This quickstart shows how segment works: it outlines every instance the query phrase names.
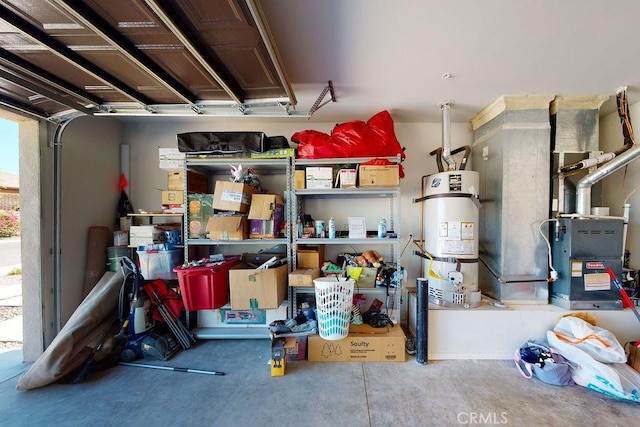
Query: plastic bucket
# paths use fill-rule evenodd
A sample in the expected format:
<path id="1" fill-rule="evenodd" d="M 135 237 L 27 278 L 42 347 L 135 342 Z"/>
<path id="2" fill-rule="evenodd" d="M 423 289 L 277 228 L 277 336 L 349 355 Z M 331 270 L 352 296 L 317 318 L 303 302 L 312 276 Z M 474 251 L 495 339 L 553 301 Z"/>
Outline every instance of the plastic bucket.
<path id="1" fill-rule="evenodd" d="M 333 277 L 322 277 L 314 280 L 316 302 L 318 329 L 321 338 L 329 340 L 340 340 L 348 337 L 353 301 L 353 292 L 355 281 L 352 279 Z"/>
<path id="2" fill-rule="evenodd" d="M 118 268 L 119 264 L 121 258 L 130 255 L 130 249 L 125 246 L 116 246 L 112 247 L 108 247 L 107 252 L 109 263 L 108 262 L 109 267 L 109 271 L 116 272 Z"/>

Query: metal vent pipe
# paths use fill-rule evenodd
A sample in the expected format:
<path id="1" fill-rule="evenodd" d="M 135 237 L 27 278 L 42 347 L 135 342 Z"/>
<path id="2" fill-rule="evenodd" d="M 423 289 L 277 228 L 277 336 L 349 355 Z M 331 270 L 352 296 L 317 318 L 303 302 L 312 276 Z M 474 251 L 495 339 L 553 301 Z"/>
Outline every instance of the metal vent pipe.
<path id="1" fill-rule="evenodd" d="M 442 157 L 448 165 L 448 170 L 456 170 L 456 163 L 454 159 L 451 155 L 451 129 L 450 108 L 456 103 L 452 100 L 446 100 L 439 105 L 442 111 L 442 149 L 443 147 Z"/>
<path id="2" fill-rule="evenodd" d="M 640 146 L 636 146 L 624 152 L 595 171 L 582 178 L 578 183 L 576 187 L 577 194 L 576 197 L 576 204 L 577 214 L 584 215 L 589 215 L 591 210 L 591 187 L 596 183 L 608 176 L 619 169 L 625 166 L 640 156 Z"/>

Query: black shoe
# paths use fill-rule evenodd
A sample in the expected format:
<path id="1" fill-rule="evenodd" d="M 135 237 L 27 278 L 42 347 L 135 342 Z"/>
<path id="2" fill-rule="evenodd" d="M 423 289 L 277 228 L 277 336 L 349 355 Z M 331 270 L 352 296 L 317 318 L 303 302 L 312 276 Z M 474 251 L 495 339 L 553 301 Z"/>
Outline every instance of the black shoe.
<path id="1" fill-rule="evenodd" d="M 405 345 L 405 349 L 407 354 L 412 355 L 416 354 L 415 343 L 414 339 L 412 338 L 407 338 Z"/>

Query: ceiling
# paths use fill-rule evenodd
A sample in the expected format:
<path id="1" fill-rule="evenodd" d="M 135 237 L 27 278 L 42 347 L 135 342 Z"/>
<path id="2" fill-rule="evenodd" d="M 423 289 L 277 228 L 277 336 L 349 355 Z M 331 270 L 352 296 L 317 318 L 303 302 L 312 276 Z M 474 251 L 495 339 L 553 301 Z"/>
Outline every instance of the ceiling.
<path id="1" fill-rule="evenodd" d="M 617 88 L 627 85 L 630 104 L 640 101 L 640 53 L 634 47 L 640 4 L 637 0 L 480 0 L 401 0 L 267 0 L 0 0 L 0 105 L 57 121 L 77 114 L 155 116 L 202 116 L 281 117 L 332 122 L 363 120 L 387 108 L 397 122 L 440 122 L 440 103 L 452 99 L 451 121 L 467 122 L 483 108 L 503 95 L 614 95 Z M 601 107 L 604 113 L 616 111 L 614 96 Z"/>

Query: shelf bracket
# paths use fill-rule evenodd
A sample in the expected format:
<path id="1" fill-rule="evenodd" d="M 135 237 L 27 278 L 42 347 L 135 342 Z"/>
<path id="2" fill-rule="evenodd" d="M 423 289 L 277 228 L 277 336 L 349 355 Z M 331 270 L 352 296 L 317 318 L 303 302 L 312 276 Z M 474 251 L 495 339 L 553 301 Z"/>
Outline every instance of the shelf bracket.
<path id="1" fill-rule="evenodd" d="M 327 84 L 315 102 L 310 109 L 308 113 L 309 114 L 308 119 L 310 119 L 313 113 L 325 105 L 330 102 L 337 102 L 332 82 L 330 79 Z M 330 94 L 330 99 L 323 101 L 328 93 Z"/>

